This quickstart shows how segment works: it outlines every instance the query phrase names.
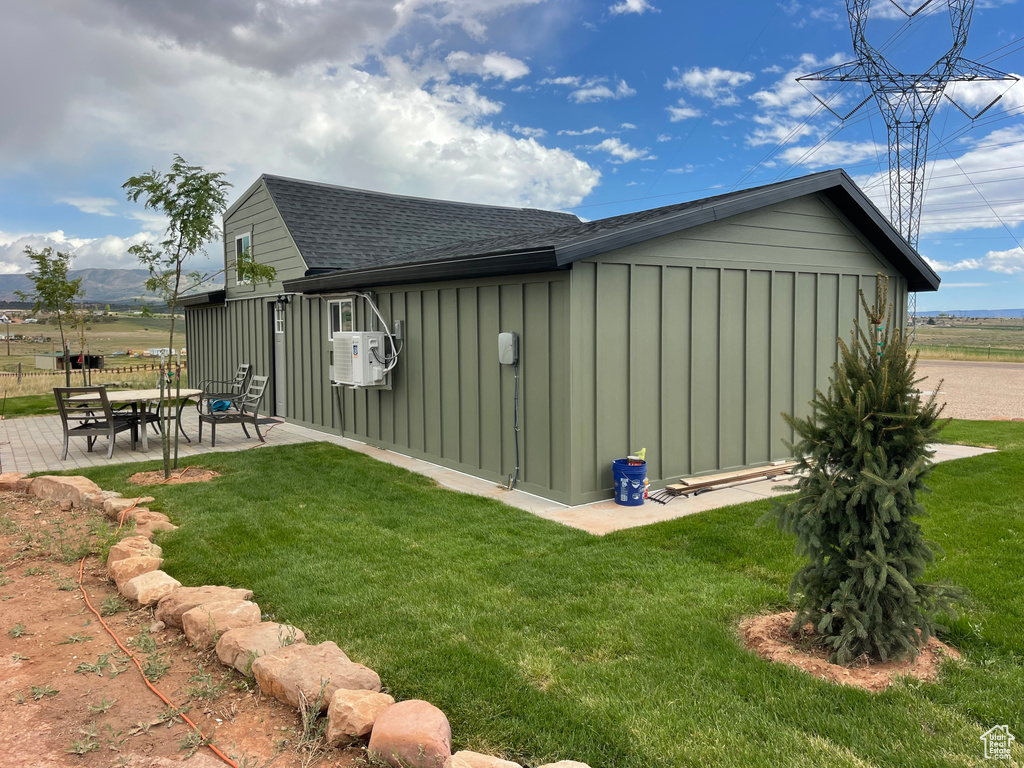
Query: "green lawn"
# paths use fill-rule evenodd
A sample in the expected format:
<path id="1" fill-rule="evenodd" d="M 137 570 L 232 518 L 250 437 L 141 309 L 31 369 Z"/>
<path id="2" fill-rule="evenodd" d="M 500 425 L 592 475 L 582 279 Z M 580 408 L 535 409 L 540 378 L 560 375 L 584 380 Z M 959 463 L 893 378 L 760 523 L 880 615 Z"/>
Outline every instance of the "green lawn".
<path id="1" fill-rule="evenodd" d="M 3 414 L 5 418 L 52 414 L 57 414 L 57 409 L 54 394 L 50 394 L 13 397 L 7 397 L 3 406 Z"/>
<path id="2" fill-rule="evenodd" d="M 212 483 L 146 489 L 182 528 L 162 538 L 166 569 L 186 584 L 219 583 L 251 587 L 266 615 L 301 626 L 314 642 L 333 639 L 355 659 L 376 669 L 396 698 L 427 698 L 450 715 L 456 747 L 503 754 L 530 767 L 557 758 L 581 759 L 595 768 L 650 768 L 654 766 L 916 766 L 984 765 L 979 735 L 1000 723 L 1024 740 L 1024 424 L 954 423 L 946 436 L 1013 449 L 941 465 L 934 472 L 926 531 L 946 549 L 933 574 L 969 588 L 973 602 L 947 638 L 964 651 L 965 661 L 947 666 L 940 684 L 902 683 L 877 696 L 817 681 L 789 667 L 770 664 L 741 649 L 734 630 L 742 616 L 786 607 L 788 582 L 796 566 L 791 538 L 756 524 L 767 503 L 737 506 L 598 538 L 485 499 L 442 490 L 422 477 L 324 443 L 207 456 L 202 464 L 225 474 Z M 89 471 L 103 487 L 138 493 L 123 482 L 140 464 Z"/>

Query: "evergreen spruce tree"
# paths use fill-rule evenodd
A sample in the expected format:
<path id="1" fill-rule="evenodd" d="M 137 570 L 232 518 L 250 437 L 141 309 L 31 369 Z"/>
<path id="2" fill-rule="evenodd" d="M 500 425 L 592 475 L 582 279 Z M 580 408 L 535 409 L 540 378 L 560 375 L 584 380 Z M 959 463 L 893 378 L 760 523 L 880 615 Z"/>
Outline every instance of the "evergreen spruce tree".
<path id="1" fill-rule="evenodd" d="M 780 529 L 797 535 L 797 552 L 809 561 L 794 577 L 789 595 L 797 604 L 794 633 L 810 622 L 835 663 L 845 664 L 864 654 L 881 660 L 913 655 L 935 633 L 937 613 L 951 608 L 958 595 L 953 587 L 921 581 L 927 566 L 934 560 L 934 551 L 915 520 L 925 514 L 918 497 L 932 468 L 928 446 L 943 426 L 935 393 L 925 401 L 916 392 L 915 364 L 902 333 L 893 327 L 887 280 L 879 274 L 876 305 L 869 308 L 862 292 L 859 297 L 869 324 L 867 333 L 859 324 L 849 346 L 840 339 L 841 360 L 835 365 L 827 397 L 817 390 L 809 417 L 784 416 L 799 438 L 791 446 L 803 472 L 796 497 L 769 513 Z"/>

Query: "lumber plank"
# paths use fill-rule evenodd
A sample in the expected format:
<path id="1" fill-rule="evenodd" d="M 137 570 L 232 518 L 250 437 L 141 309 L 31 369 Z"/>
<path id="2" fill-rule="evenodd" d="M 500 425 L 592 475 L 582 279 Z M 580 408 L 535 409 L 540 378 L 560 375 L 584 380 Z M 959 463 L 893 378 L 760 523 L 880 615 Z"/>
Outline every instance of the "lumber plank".
<path id="1" fill-rule="evenodd" d="M 675 494 L 687 493 L 702 489 L 760 478 L 766 478 L 789 473 L 797 466 L 797 462 L 787 462 L 781 464 L 766 466 L 758 468 L 682 479 L 679 483 L 667 485 L 666 490 Z"/>

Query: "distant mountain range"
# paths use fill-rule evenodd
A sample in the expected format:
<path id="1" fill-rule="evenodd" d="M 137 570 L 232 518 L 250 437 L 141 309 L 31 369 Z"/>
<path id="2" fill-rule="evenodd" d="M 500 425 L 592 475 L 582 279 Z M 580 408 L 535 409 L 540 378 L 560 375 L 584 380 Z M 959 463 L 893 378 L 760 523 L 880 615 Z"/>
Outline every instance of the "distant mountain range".
<path id="1" fill-rule="evenodd" d="M 149 274 L 147 270 L 139 269 L 84 269 L 70 271 L 68 276 L 72 279 L 81 277 L 85 301 L 98 303 L 125 304 L 140 301 L 158 301 L 157 297 L 146 290 L 145 284 Z M 30 291 L 32 287 L 26 275 L 4 274 L 0 276 L 0 301 L 9 302 L 18 300 L 15 291 Z M 210 286 L 207 290 L 215 289 L 220 286 Z"/>
<path id="2" fill-rule="evenodd" d="M 1024 308 L 1017 309 L 976 309 L 917 312 L 919 317 L 937 317 L 941 315 L 960 317 L 983 318 L 1008 318 L 1019 319 L 1024 317 Z"/>

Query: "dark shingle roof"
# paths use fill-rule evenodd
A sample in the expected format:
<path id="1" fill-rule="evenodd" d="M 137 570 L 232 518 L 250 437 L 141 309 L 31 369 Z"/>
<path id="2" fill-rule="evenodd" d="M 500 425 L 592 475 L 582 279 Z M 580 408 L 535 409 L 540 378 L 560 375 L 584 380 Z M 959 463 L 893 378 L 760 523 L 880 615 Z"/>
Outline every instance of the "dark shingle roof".
<path id="1" fill-rule="evenodd" d="M 438 248 L 460 242 L 549 230 L 579 221 L 574 215 L 535 209 L 522 209 L 416 198 L 348 188 L 269 175 L 263 175 L 264 182 L 309 270 L 314 272 L 356 269 L 404 261 L 407 254 Z"/>
<path id="2" fill-rule="evenodd" d="M 586 240 L 604 234 L 611 233 L 679 214 L 694 209 L 712 205 L 717 201 L 731 197 L 734 193 L 727 194 L 585 222 L 576 220 L 547 230 L 524 233 L 511 233 L 470 241 L 458 242 L 403 255 L 399 258 L 382 260 L 382 265 L 416 263 L 454 259 L 474 255 L 496 254 L 543 248 L 554 248 Z"/>
<path id="3" fill-rule="evenodd" d="M 515 274 L 566 268 L 575 261 L 808 194 L 819 194 L 828 200 L 907 278 L 910 291 L 935 291 L 940 283 L 937 275 L 843 170 L 829 170 L 798 178 L 715 196 L 589 222 L 563 218 L 547 229 L 507 233 L 440 245 L 380 258 L 378 262 L 285 282 L 286 289 L 301 292 L 317 292 L 402 283 Z"/>

